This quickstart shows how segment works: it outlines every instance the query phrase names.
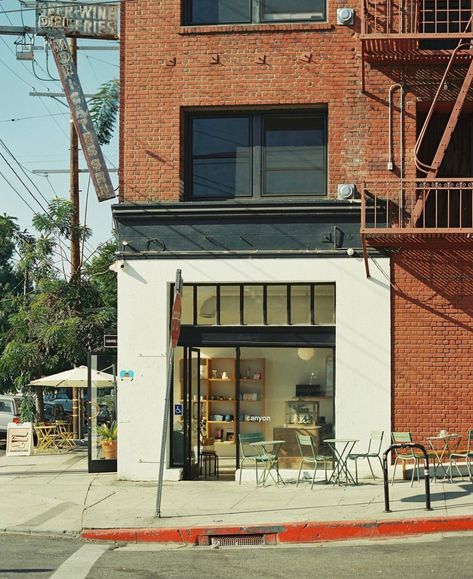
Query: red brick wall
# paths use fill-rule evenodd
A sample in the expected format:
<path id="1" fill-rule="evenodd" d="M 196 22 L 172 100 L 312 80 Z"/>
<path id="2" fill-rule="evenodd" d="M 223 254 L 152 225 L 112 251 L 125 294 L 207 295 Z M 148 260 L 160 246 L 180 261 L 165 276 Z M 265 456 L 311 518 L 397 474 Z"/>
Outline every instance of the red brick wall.
<path id="1" fill-rule="evenodd" d="M 437 434 L 441 429 L 461 433 L 465 438 L 467 429 L 473 428 L 473 250 L 440 250 L 433 247 L 425 250 L 405 250 L 392 256 L 392 281 L 395 287 L 392 293 L 393 387 L 393 431 L 411 431 L 416 442 L 427 442 L 425 438 Z"/>
<path id="2" fill-rule="evenodd" d="M 176 201 L 182 198 L 184 172 L 181 133 L 183 110 L 196 107 L 306 106 L 324 104 L 328 106 L 328 187 L 330 195 L 336 195 L 337 183 L 354 182 L 359 186 L 365 178 L 386 180 L 394 176 L 387 170 L 388 126 L 387 98 L 389 86 L 399 78 L 399 68 L 382 67 L 367 72 L 367 88 L 370 94 L 361 94 L 361 44 L 358 37 L 360 25 L 358 16 L 354 27 L 336 26 L 336 3 L 329 2 L 328 23 L 261 25 L 257 26 L 181 27 L 180 0 L 134 0 L 122 4 L 122 47 L 121 170 L 120 181 L 121 199 L 128 201 Z M 412 159 L 416 100 L 408 96 L 407 103 L 410 114 L 406 120 L 406 159 Z M 394 139 L 398 139 L 399 116 L 394 114 Z M 351 6 L 360 14 L 361 2 L 351 2 Z M 219 64 L 212 64 L 213 55 L 218 55 Z"/>

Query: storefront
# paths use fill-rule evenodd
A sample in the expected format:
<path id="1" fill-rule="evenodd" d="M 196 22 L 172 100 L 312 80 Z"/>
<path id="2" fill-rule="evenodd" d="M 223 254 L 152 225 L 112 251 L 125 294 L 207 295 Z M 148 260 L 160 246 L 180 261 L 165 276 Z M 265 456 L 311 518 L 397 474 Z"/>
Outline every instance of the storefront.
<path id="1" fill-rule="evenodd" d="M 280 436 L 289 443 L 282 453 L 283 468 L 295 468 L 297 461 L 294 434 L 298 429 L 306 429 L 320 438 L 320 444 L 332 435 L 356 437 L 365 447 L 371 430 L 390 430 L 391 405 L 390 312 L 389 260 L 378 260 L 379 275 L 367 281 L 361 259 L 221 259 L 215 260 L 128 260 L 119 271 L 119 349 L 118 376 L 133 375 L 133 380 L 119 378 L 118 399 L 120 439 L 117 471 L 121 479 L 156 480 L 167 372 L 166 362 L 172 287 L 177 267 L 181 270 L 184 281 L 182 330 L 174 364 L 172 411 L 165 476 L 167 480 L 192 479 L 198 476 L 197 462 L 200 449 L 211 444 L 218 454 L 223 480 L 233 478 L 238 465 L 238 433 L 262 432 L 267 437 Z"/>

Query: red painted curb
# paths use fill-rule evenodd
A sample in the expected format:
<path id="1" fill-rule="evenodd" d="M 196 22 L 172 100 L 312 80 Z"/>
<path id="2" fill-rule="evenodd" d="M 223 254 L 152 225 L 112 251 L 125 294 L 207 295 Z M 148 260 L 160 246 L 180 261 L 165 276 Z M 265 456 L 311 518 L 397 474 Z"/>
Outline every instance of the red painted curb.
<path id="1" fill-rule="evenodd" d="M 292 523 L 272 525 L 162 528 L 94 529 L 87 529 L 82 531 L 81 538 L 91 540 L 102 540 L 120 542 L 151 542 L 199 544 L 208 544 L 208 536 L 231 535 L 264 534 L 275 538 L 277 543 L 303 543 L 344 540 L 366 538 L 378 538 L 442 532 L 467 531 L 473 531 L 473 516 L 461 516 L 418 519 L 399 519 L 391 521 L 369 521 Z"/>

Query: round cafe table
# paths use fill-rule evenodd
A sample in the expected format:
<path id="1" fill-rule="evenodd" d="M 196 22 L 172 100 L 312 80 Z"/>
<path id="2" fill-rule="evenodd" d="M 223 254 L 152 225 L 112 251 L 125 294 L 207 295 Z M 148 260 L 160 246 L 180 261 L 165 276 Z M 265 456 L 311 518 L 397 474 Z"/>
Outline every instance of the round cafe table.
<path id="1" fill-rule="evenodd" d="M 323 443 L 327 443 L 332 451 L 335 461 L 333 473 L 330 477 L 328 482 L 332 482 L 339 485 L 343 482 L 347 483 L 357 484 L 348 467 L 347 460 L 353 449 L 353 448 L 358 441 L 357 439 L 342 439 L 334 438 L 332 439 L 325 439 Z"/>

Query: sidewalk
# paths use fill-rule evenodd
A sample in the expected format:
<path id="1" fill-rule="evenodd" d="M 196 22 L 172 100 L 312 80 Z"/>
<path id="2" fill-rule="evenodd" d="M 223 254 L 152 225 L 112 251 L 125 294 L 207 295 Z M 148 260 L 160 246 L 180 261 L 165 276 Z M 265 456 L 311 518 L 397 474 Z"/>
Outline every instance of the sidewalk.
<path id="1" fill-rule="evenodd" d="M 222 534 L 262 533 L 276 541 L 299 542 L 465 530 L 473 530 L 473 486 L 467 478 L 453 483 L 431 482 L 432 511 L 425 511 L 424 481 L 416 482 L 412 488 L 409 481 L 400 481 L 389 487 L 392 513 L 384 513 L 384 489 L 382 480 L 362 479 L 359 486 L 341 487 L 317 483 L 311 492 L 309 484 L 257 487 L 252 482 L 239 485 L 235 482 L 201 481 L 164 483 L 161 519 L 155 517 L 156 483 L 117 481 L 115 474 L 88 474 L 85 449 L 58 455 L 45 455 L 26 457 L 0 457 L 0 489 L 2 500 L 0 512 L 0 531 L 81 536 L 92 539 L 203 542 L 210 536 Z"/>

